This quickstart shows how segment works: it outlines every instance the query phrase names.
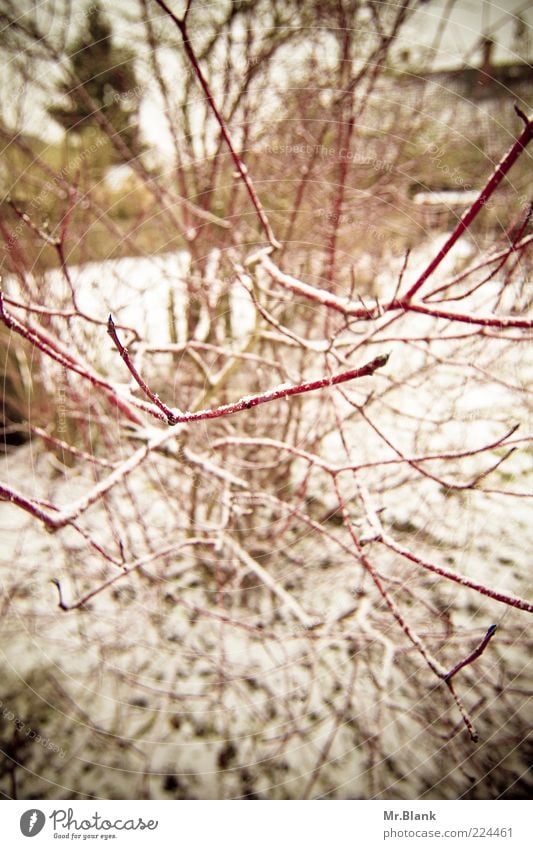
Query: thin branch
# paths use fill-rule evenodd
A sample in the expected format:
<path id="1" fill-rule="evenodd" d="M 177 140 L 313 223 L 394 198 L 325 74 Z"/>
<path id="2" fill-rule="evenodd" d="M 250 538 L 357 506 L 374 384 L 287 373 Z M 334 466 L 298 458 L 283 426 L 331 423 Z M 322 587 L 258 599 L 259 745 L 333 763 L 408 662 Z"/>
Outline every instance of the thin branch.
<path id="1" fill-rule="evenodd" d="M 154 414 L 153 410 L 143 402 L 131 397 L 123 400 L 118 396 L 114 387 L 72 356 L 62 345 L 45 332 L 23 324 L 5 310 L 3 291 L 0 290 L 0 318 L 9 329 L 17 333 L 45 354 L 53 359 L 66 369 L 71 371 L 105 390 L 109 401 L 120 409 L 123 414 L 131 421 L 138 425 L 142 425 L 142 421 L 129 406 L 131 404 L 144 411 Z"/>
<path id="2" fill-rule="evenodd" d="M 406 297 L 390 301 L 377 307 L 361 307 L 360 303 L 338 296 L 323 289 L 312 286 L 282 271 L 278 267 L 265 252 L 258 252 L 251 256 L 247 261 L 248 266 L 258 262 L 275 281 L 285 288 L 314 302 L 336 311 L 342 314 L 368 320 L 373 320 L 377 318 L 384 312 L 399 310 L 405 312 L 417 312 L 436 318 L 440 318 L 475 325 L 505 328 L 510 327 L 533 329 L 533 320 L 494 315 L 482 316 L 432 309 L 420 303 L 414 303 Z"/>
<path id="3" fill-rule="evenodd" d="M 282 603 L 294 616 L 304 629 L 309 629 L 317 626 L 317 621 L 303 610 L 299 603 L 252 557 L 241 547 L 237 541 L 228 536 L 226 539 L 226 544 L 243 565 L 253 573 Z"/>
<path id="4" fill-rule="evenodd" d="M 158 395 L 152 392 L 138 372 L 130 358 L 126 349 L 118 337 L 113 319 L 109 314 L 107 331 L 117 348 L 122 358 L 133 377 L 147 397 L 165 414 L 169 425 L 174 425 L 176 422 L 174 414 L 164 403 L 160 401 Z"/>
<path id="5" fill-rule="evenodd" d="M 257 215 L 269 242 L 273 248 L 280 248 L 281 244 L 275 237 L 261 203 L 250 178 L 246 167 L 234 146 L 224 120 L 216 104 L 207 81 L 204 76 L 193 48 L 187 31 L 186 22 L 187 11 L 182 20 L 175 15 L 163 0 L 155 0 L 176 25 L 182 37 L 184 49 L 191 63 L 197 78 L 203 90 L 207 100 L 219 125 L 221 133 L 227 145 L 236 168 L 246 188 Z"/>
<path id="6" fill-rule="evenodd" d="M 62 440 L 52 436 L 40 427 L 29 425 L 28 430 L 41 438 L 46 442 L 61 450 L 81 459 L 100 466 L 110 468 L 114 468 L 116 464 L 101 458 L 97 457 L 79 449 Z"/>
<path id="7" fill-rule="evenodd" d="M 58 579 L 52 579 L 52 583 L 57 587 L 59 596 L 59 607 L 64 611 L 70 611 L 85 606 L 87 602 L 118 581 L 128 576 L 137 570 L 160 558 L 173 554 L 186 547 L 199 545 L 212 546 L 216 545 L 215 541 L 208 538 L 191 538 L 185 541 L 171 545 L 164 549 L 153 554 L 141 557 L 132 564 L 124 566 L 122 571 L 108 579 L 76 601 L 69 604 L 64 602 L 61 585 Z"/>
<path id="8" fill-rule="evenodd" d="M 388 354 L 378 356 L 364 366 L 328 377 L 292 386 L 282 385 L 262 394 L 246 396 L 233 403 L 225 405 L 212 409 L 175 415 L 175 423 L 181 423 L 218 418 L 251 409 L 255 407 L 275 400 L 325 388 L 365 376 L 371 375 L 377 370 L 385 366 L 389 358 Z"/>
<path id="9" fill-rule="evenodd" d="M 171 425 L 218 418 L 231 415 L 269 402 L 335 385 L 372 374 L 377 370 L 385 366 L 389 358 L 388 354 L 378 356 L 364 366 L 329 377 L 292 386 L 282 385 L 264 393 L 244 397 L 233 403 L 213 409 L 182 413 L 178 410 L 173 410 L 166 406 L 149 388 L 132 363 L 128 353 L 120 341 L 111 318 L 108 330 L 130 372 L 143 390 L 165 414 L 168 424 Z M 154 411 L 146 410 L 160 420 L 162 416 Z"/>
<path id="10" fill-rule="evenodd" d="M 0 484 L 0 498 L 13 503 L 30 513 L 43 522 L 50 531 L 55 531 L 71 523 L 103 496 L 132 472 L 152 451 L 160 446 L 167 440 L 175 435 L 175 430 L 163 430 L 148 442 L 87 493 L 68 507 L 55 513 L 50 513 L 41 509 L 34 500 L 28 498 L 9 487 Z"/>
<path id="11" fill-rule="evenodd" d="M 482 655 L 495 633 L 498 625 L 494 624 L 490 626 L 482 640 L 476 649 L 465 659 L 456 665 L 451 671 L 447 673 L 445 680 L 449 682 L 456 673 L 465 666 L 470 664 L 475 660 Z"/>
<path id="12" fill-rule="evenodd" d="M 471 718 L 458 694 L 457 694 L 451 680 L 445 678 L 445 683 L 457 706 L 462 717 L 469 734 L 470 738 L 473 742 L 478 742 L 479 736 L 474 726 Z"/>
<path id="13" fill-rule="evenodd" d="M 434 309 L 430 309 L 419 303 L 414 303 L 403 299 L 388 305 L 387 309 L 401 309 L 421 313 L 436 318 L 442 318 L 451 321 L 455 321 L 472 325 L 505 328 L 516 327 L 514 328 L 533 329 L 533 319 L 522 319 L 511 317 L 501 317 L 493 315 L 486 316 L 472 315 L 450 311 Z"/>
<path id="14" fill-rule="evenodd" d="M 412 457 L 405 456 L 392 446 L 393 450 L 401 456 L 388 459 L 378 459 L 360 463 L 341 465 L 334 465 L 311 453 L 282 441 L 266 437 L 226 437 L 218 439 L 210 443 L 211 451 L 228 445 L 243 446 L 262 446 L 271 448 L 278 451 L 284 451 L 308 461 L 311 465 L 315 465 L 334 475 L 339 473 L 386 465 L 399 465 L 403 463 L 412 464 L 430 461 L 461 459 L 485 452 L 501 446 L 517 431 L 520 425 L 515 425 L 502 436 L 492 442 L 477 448 L 462 451 L 423 455 Z M 528 437 L 521 440 L 514 440 L 518 442 L 529 442 Z M 351 403 L 347 396 L 343 394 L 346 399 Z"/>
<path id="15" fill-rule="evenodd" d="M 338 501 L 344 524 L 350 534 L 356 550 L 356 556 L 370 576 L 380 594 L 394 617 L 410 641 L 417 649 L 436 676 L 442 679 L 446 676 L 446 672 L 437 659 L 433 657 L 420 638 L 405 620 L 394 600 L 384 586 L 374 567 L 364 553 L 354 530 L 352 522 L 335 477 L 334 482 Z"/>
<path id="16" fill-rule="evenodd" d="M 533 120 L 522 116 L 525 123 L 524 129 L 509 151 L 500 162 L 478 197 L 464 214 L 448 239 L 430 263 L 410 288 L 402 300 L 406 302 L 410 301 L 441 262 L 459 238 L 467 229 L 484 207 L 489 199 L 533 137 Z"/>
<path id="17" fill-rule="evenodd" d="M 474 590 L 489 598 L 515 608 L 533 613 L 533 604 L 525 600 L 501 590 L 478 583 L 461 574 L 436 565 L 422 559 L 399 544 L 386 533 L 381 533 L 377 540 L 406 559 L 425 569 L 460 585 Z"/>
<path id="18" fill-rule="evenodd" d="M 422 475 L 436 482 L 447 490 L 466 490 L 474 488 L 478 482 L 486 477 L 507 459 L 516 449 L 511 447 L 505 455 L 488 468 L 476 474 L 470 481 L 461 484 L 445 480 L 439 476 L 420 467 L 419 462 L 408 458 L 403 454 L 377 425 L 373 422 L 365 411 L 364 406 L 354 404 L 343 391 L 343 397 L 358 410 L 366 422 L 391 450 L 395 452 L 402 461 L 407 463 Z M 457 454 L 454 456 L 469 456 L 489 450 L 494 447 L 501 445 L 504 440 L 516 432 L 520 425 L 515 425 L 509 432 L 495 442 L 483 448 Z M 430 459 L 430 454 L 421 460 Z M 437 456 L 431 459 L 443 459 Z"/>
<path id="19" fill-rule="evenodd" d="M 518 253 L 525 249 L 533 240 L 533 234 L 530 234 L 520 239 L 503 249 L 470 266 L 464 270 L 458 273 L 422 298 L 423 302 L 428 302 L 428 299 L 445 291 L 468 277 L 472 274 L 488 266 L 506 259 L 513 253 Z"/>

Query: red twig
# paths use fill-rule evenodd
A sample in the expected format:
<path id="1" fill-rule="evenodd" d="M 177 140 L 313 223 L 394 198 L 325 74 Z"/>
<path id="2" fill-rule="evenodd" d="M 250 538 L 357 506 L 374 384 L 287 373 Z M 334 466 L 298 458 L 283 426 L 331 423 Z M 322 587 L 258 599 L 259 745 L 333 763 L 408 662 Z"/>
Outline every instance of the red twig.
<path id="1" fill-rule="evenodd" d="M 126 350 L 119 339 L 111 317 L 109 318 L 108 330 L 130 372 L 143 390 L 166 416 L 169 425 L 173 425 L 223 417 L 286 397 L 301 394 L 335 385 L 372 374 L 387 363 L 389 355 L 380 355 L 361 367 L 332 376 L 292 386 L 283 385 L 267 392 L 242 398 L 235 402 L 212 409 L 181 413 L 172 410 L 162 402 L 149 388 L 135 368 Z M 152 410 L 152 415 L 160 419 L 160 414 Z"/>
<path id="2" fill-rule="evenodd" d="M 402 455 L 398 457 L 387 459 L 378 459 L 361 463 L 336 465 L 329 463 L 317 455 L 282 441 L 264 437 L 225 437 L 210 443 L 211 450 L 216 450 L 228 445 L 241 446 L 263 446 L 279 451 L 285 451 L 308 461 L 311 465 L 315 465 L 334 475 L 359 469 L 390 465 L 412 464 L 430 461 L 437 461 L 466 458 L 483 453 L 500 446 L 517 431 L 519 425 L 516 425 L 496 440 L 481 447 L 471 449 L 467 451 L 447 452 L 410 457 Z M 399 453 L 397 449 L 393 447 L 395 451 Z"/>
<path id="3" fill-rule="evenodd" d="M 473 742 L 478 742 L 479 736 L 468 713 L 455 689 L 451 680 L 444 679 L 445 683 L 457 706 L 467 729 L 470 737 Z"/>
<path id="4" fill-rule="evenodd" d="M 456 572 L 448 570 L 444 567 L 435 565 L 420 558 L 399 544 L 385 533 L 383 533 L 376 539 L 380 542 L 406 559 L 429 571 L 454 582 L 474 590 L 494 600 L 528 612 L 533 614 L 533 604 L 525 600 L 496 589 L 478 583 Z"/>
<path id="5" fill-rule="evenodd" d="M 59 607 L 64 611 L 69 611 L 77 609 L 84 606 L 90 600 L 113 584 L 131 574 L 131 573 L 148 565 L 159 558 L 174 554 L 178 551 L 186 547 L 199 545 L 204 546 L 215 546 L 215 541 L 208 538 L 191 538 L 185 541 L 170 545 L 161 551 L 140 558 L 130 565 L 125 565 L 120 573 L 114 575 L 76 601 L 69 604 L 65 603 L 63 598 L 62 589 L 59 580 L 52 578 L 52 582 L 57 587 L 59 596 Z"/>
<path id="6" fill-rule="evenodd" d="M 109 382 L 102 379 L 83 364 L 79 362 L 58 342 L 43 331 L 23 324 L 5 310 L 3 294 L 0 290 L 0 318 L 9 329 L 17 333 L 45 354 L 53 359 L 65 368 L 90 381 L 92 385 L 100 387 L 105 390 L 109 401 L 115 406 L 131 421 L 138 425 L 143 425 L 142 421 L 130 407 L 130 404 L 146 412 L 155 413 L 147 404 L 132 397 L 125 400 L 118 397 L 114 388 Z"/>
<path id="7" fill-rule="evenodd" d="M 482 326 L 506 328 L 514 327 L 518 328 L 529 329 L 533 328 L 533 320 L 529 319 L 522 319 L 513 317 L 485 316 L 472 315 L 445 310 L 431 309 L 421 304 L 416 304 L 401 298 L 401 301 L 393 302 L 385 309 L 401 309 L 421 313 L 436 318 L 441 318 L 453 321 Z"/>
<path id="8" fill-rule="evenodd" d="M 469 656 L 459 663 L 446 675 L 445 680 L 446 682 L 450 682 L 453 676 L 461 669 L 475 660 L 482 655 L 495 633 L 497 629 L 497 625 L 493 624 L 488 629 L 484 637 L 478 646 Z"/>
<path id="9" fill-rule="evenodd" d="M 52 517 L 29 499 L 12 489 L 4 486 L 0 484 L 0 499 L 8 501 L 22 508 L 41 521 L 48 527 L 53 528 L 53 521 Z"/>
<path id="10" fill-rule="evenodd" d="M 159 399 L 158 395 L 152 392 L 133 364 L 126 349 L 120 340 L 117 334 L 115 325 L 111 315 L 109 315 L 107 329 L 107 331 L 117 348 L 122 358 L 133 377 L 143 391 L 152 402 L 164 413 L 167 418 L 168 424 L 172 425 L 176 423 L 174 413 Z"/>
<path id="11" fill-rule="evenodd" d="M 9 296 L 4 294 L 4 302 L 16 308 L 32 313 L 40 314 L 49 317 L 56 317 L 68 319 L 73 318 L 83 318 L 94 324 L 101 325 L 106 324 L 106 321 L 89 316 L 85 313 L 82 313 L 78 310 L 67 310 L 55 309 L 33 303 L 29 303 L 25 304 Z M 140 338 L 138 331 L 130 326 L 118 324 L 116 327 L 132 334 L 132 338 L 139 342 Z"/>
<path id="12" fill-rule="evenodd" d="M 340 511 L 346 528 L 354 544 L 357 558 L 368 573 L 387 606 L 409 640 L 417 649 L 436 676 L 443 679 L 446 673 L 438 661 L 433 657 L 416 632 L 409 626 L 392 597 L 383 584 L 376 570 L 364 553 L 359 540 L 355 533 L 351 519 L 336 479 L 333 479 Z"/>
<path id="13" fill-rule="evenodd" d="M 161 431 L 133 454 L 105 478 L 97 484 L 87 493 L 64 509 L 53 508 L 56 512 L 52 513 L 42 510 L 35 500 L 29 499 L 12 489 L 0 484 L 0 498 L 13 503 L 25 510 L 43 522 L 50 531 L 54 531 L 64 527 L 75 520 L 92 505 L 105 495 L 142 463 L 144 459 L 171 437 L 173 431 Z"/>
<path id="14" fill-rule="evenodd" d="M 533 240 L 533 233 L 514 242 L 506 248 L 488 256 L 479 262 L 458 273 L 441 285 L 423 297 L 422 301 L 431 303 L 435 301 L 428 301 L 429 298 L 434 298 L 436 295 L 446 291 L 453 286 L 464 280 L 472 274 L 488 266 L 503 260 L 505 262 L 510 255 L 514 253 L 519 253 L 524 250 Z"/>
<path id="15" fill-rule="evenodd" d="M 40 427 L 29 425 L 28 429 L 48 443 L 59 449 L 62 452 L 66 452 L 82 460 L 98 465 L 109 468 L 113 468 L 115 464 L 104 459 L 95 456 L 83 451 L 68 443 L 49 434 Z"/>
<path id="16" fill-rule="evenodd" d="M 275 400 L 325 388 L 365 376 L 369 376 L 387 363 L 389 355 L 380 355 L 365 365 L 330 377 L 323 378 L 293 386 L 282 386 L 261 394 L 244 397 L 236 402 L 213 409 L 175 415 L 175 424 L 201 420 L 212 419 L 234 414 Z"/>
<path id="17" fill-rule="evenodd" d="M 487 258 L 482 262 L 464 271 L 426 295 L 422 300 L 430 304 L 463 300 L 467 298 L 495 277 L 513 253 L 519 253 L 518 262 L 520 258 L 520 253 L 533 239 L 533 234 L 522 239 L 522 232 L 524 232 L 533 211 L 533 204 L 530 204 L 530 210 L 522 225 L 523 230 L 510 246 L 497 254 Z M 450 295 L 446 297 L 436 298 L 436 294 L 446 291 L 458 282 L 471 275 L 475 270 L 497 263 L 490 273 L 465 292 L 455 295 Z"/>
<path id="18" fill-rule="evenodd" d="M 524 130 L 504 157 L 497 166 L 494 172 L 471 207 L 467 210 L 446 242 L 408 291 L 402 300 L 406 302 L 410 301 L 441 262 L 459 238 L 468 228 L 486 204 L 489 199 L 533 137 L 533 120 L 521 115 L 525 124 Z"/>
<path id="19" fill-rule="evenodd" d="M 475 742 L 479 739 L 471 719 L 461 700 L 455 691 L 451 681 L 436 658 L 431 654 L 419 636 L 410 626 L 402 614 L 391 595 L 384 586 L 376 570 L 369 560 L 363 553 L 359 541 L 354 532 L 350 518 L 335 480 L 336 488 L 344 523 L 350 534 L 356 548 L 358 558 L 373 581 L 384 601 L 406 636 L 422 656 L 433 673 L 441 680 L 445 682 L 460 712 L 470 737 Z"/>
<path id="20" fill-rule="evenodd" d="M 68 188 L 71 202 L 67 211 L 60 224 L 60 236 L 53 236 L 35 224 L 29 215 L 18 208 L 12 200 L 7 201 L 19 219 L 23 221 L 28 227 L 33 232 L 46 244 L 56 250 L 62 272 L 70 291 L 74 310 L 54 310 L 36 305 L 25 305 L 5 296 L 4 300 L 12 305 L 30 312 L 37 312 L 49 316 L 53 315 L 68 318 L 73 317 L 82 318 L 91 323 L 99 325 L 103 322 L 81 310 L 78 304 L 75 289 L 66 259 L 64 247 L 68 224 L 73 210 L 73 205 L 77 190 L 76 186 Z M 118 325 L 121 329 L 130 331 L 134 338 L 139 338 L 138 332 L 133 328 L 122 325 Z"/>
<path id="21" fill-rule="evenodd" d="M 436 482 L 442 486 L 447 490 L 464 490 L 474 488 L 479 482 L 479 481 L 486 477 L 507 459 L 515 451 L 514 447 L 508 450 L 504 456 L 500 458 L 490 467 L 475 475 L 472 479 L 465 483 L 457 483 L 446 480 L 439 476 L 429 472 L 420 466 L 419 462 L 406 457 L 386 435 L 370 418 L 363 406 L 353 404 L 348 397 L 347 401 L 358 409 L 361 415 L 367 423 L 387 446 L 393 450 L 403 462 L 407 463 L 418 472 L 422 475 Z M 463 452 L 462 456 L 472 456 L 477 453 L 481 453 L 499 445 L 507 438 L 518 430 L 519 425 L 515 425 L 508 433 L 494 443 L 481 449 L 473 450 L 467 452 Z M 345 392 L 342 396 L 346 397 Z"/>
<path id="22" fill-rule="evenodd" d="M 158 4 L 172 20 L 179 30 L 182 37 L 185 52 L 193 67 L 196 76 L 203 90 L 207 100 L 219 125 L 221 133 L 227 145 L 236 168 L 246 188 L 257 215 L 270 244 L 275 248 L 282 247 L 274 235 L 267 217 L 248 173 L 246 166 L 242 161 L 233 143 L 223 118 L 216 104 L 206 79 L 203 74 L 189 38 L 186 25 L 186 18 L 191 4 L 188 4 L 186 12 L 182 20 L 176 16 L 163 0 L 155 0 Z"/>

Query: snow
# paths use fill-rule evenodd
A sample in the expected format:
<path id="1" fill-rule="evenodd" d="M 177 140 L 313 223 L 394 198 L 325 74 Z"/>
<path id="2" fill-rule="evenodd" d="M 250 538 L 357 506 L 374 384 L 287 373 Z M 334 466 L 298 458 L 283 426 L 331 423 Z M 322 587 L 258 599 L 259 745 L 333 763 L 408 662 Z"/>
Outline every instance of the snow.
<path id="1" fill-rule="evenodd" d="M 129 257 L 88 263 L 81 266 L 71 266 L 69 270 L 80 309 L 103 321 L 111 314 L 116 324 L 122 324 L 136 328 L 146 343 L 162 345 L 171 343 L 168 314 L 169 292 L 173 295 L 178 341 L 186 342 L 186 319 L 187 277 L 191 272 L 191 257 L 185 250 L 149 257 Z M 236 281 L 230 290 L 230 306 L 233 335 L 237 339 L 245 339 L 253 330 L 255 322 L 255 308 L 249 294 Z M 223 285 L 216 275 L 220 251 L 213 250 L 207 265 L 208 300 L 213 304 Z M 45 290 L 54 291 L 54 301 L 61 292 L 65 299 L 65 308 L 69 307 L 68 291 L 61 270 L 55 268 L 44 275 Z M 195 335 L 198 341 L 204 340 L 210 324 L 204 311 Z M 13 296 L 21 297 L 18 283 L 12 276 L 4 280 L 5 289 Z M 29 282 L 33 289 L 35 284 L 30 275 Z"/>

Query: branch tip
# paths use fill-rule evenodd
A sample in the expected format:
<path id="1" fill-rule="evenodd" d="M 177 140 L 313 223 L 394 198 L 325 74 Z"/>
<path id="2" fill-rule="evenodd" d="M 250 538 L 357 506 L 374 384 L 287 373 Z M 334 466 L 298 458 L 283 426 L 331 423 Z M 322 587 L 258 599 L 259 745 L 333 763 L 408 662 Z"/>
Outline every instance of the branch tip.
<path id="1" fill-rule="evenodd" d="M 529 120 L 523 111 L 519 108 L 517 104 L 514 104 L 514 109 L 519 118 L 523 121 L 526 126 L 529 126 Z"/>

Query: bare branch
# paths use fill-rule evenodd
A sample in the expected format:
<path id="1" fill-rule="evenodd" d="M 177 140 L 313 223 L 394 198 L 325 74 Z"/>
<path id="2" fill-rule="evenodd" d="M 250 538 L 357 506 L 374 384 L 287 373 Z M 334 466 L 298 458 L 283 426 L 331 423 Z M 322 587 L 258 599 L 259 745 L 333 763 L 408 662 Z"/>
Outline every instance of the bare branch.
<path id="1" fill-rule="evenodd" d="M 490 626 L 482 640 L 476 649 L 466 658 L 455 666 L 451 671 L 447 673 L 445 680 L 449 682 L 456 673 L 465 666 L 470 664 L 482 655 L 495 633 L 497 629 L 497 625 L 494 624 Z"/>
<path id="2" fill-rule="evenodd" d="M 533 119 L 526 119 L 524 115 L 525 128 L 510 149 L 497 166 L 494 172 L 480 193 L 478 197 L 463 216 L 448 239 L 427 267 L 417 279 L 402 298 L 402 302 L 409 302 L 420 289 L 428 278 L 439 265 L 459 238 L 468 228 L 482 210 L 503 179 L 523 152 L 533 136 Z"/>

